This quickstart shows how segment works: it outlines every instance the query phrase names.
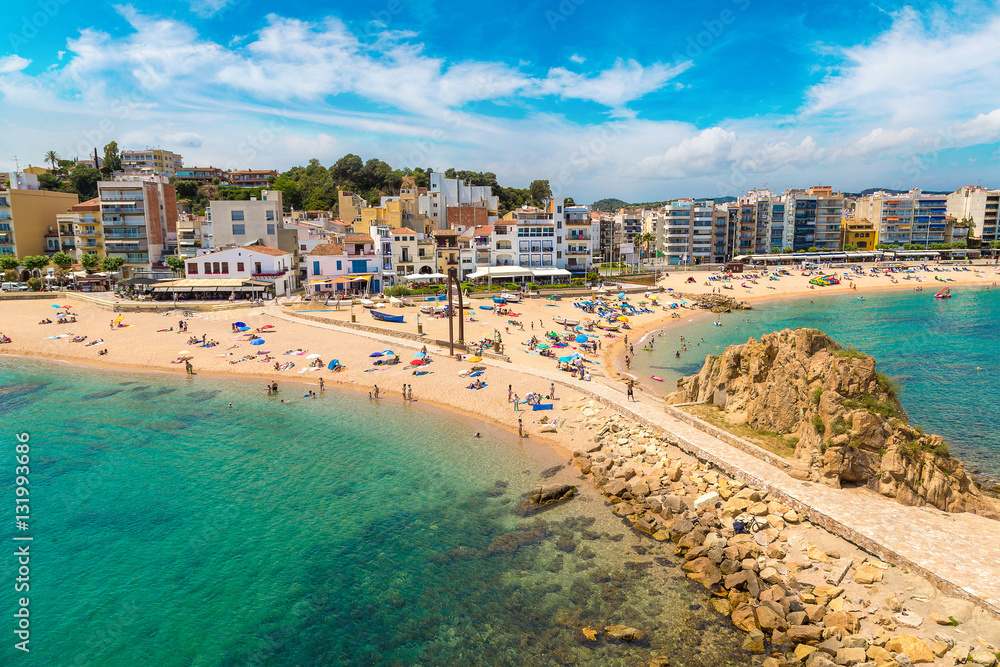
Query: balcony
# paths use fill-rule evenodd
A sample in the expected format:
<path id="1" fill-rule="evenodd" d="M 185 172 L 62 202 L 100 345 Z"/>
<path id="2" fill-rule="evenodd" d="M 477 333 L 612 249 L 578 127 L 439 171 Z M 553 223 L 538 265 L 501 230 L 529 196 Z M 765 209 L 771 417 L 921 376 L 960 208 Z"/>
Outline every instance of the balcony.
<path id="1" fill-rule="evenodd" d="M 251 272 L 251 276 L 255 278 L 261 277 L 262 278 L 272 278 L 279 277 L 284 275 L 289 271 L 286 269 L 276 271 L 255 271 Z"/>
<path id="2" fill-rule="evenodd" d="M 148 246 L 144 241 L 131 244 L 126 244 L 106 243 L 105 248 L 106 252 L 119 252 L 134 253 L 138 251 L 148 251 Z"/>
<path id="3" fill-rule="evenodd" d="M 144 211 L 143 206 L 119 206 L 113 205 L 111 206 L 107 206 L 102 209 L 102 214 L 106 215 L 109 214 L 135 214 L 142 215 Z"/>

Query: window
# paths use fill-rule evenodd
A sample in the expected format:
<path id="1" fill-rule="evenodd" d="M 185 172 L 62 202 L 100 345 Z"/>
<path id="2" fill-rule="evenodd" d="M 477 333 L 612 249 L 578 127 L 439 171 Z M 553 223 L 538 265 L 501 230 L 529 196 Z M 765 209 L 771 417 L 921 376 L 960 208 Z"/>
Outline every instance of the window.
<path id="1" fill-rule="evenodd" d="M 213 273 L 217 273 L 215 274 L 221 273 L 220 268 L 220 263 L 218 262 L 214 262 L 213 265 Z"/>
<path id="2" fill-rule="evenodd" d="M 270 210 L 266 211 L 266 220 L 269 221 L 274 221 L 275 219 L 275 213 L 273 210 Z M 270 232 L 268 233 L 272 233 L 274 232 Z"/>
<path id="3" fill-rule="evenodd" d="M 221 266 L 223 275 L 224 274 L 228 274 L 229 272 L 229 267 L 228 262 L 222 262 Z"/>
<path id="4" fill-rule="evenodd" d="M 242 272 L 245 270 L 244 267 L 244 263 L 242 262 L 238 262 L 237 265 L 237 272 Z"/>
<path id="5" fill-rule="evenodd" d="M 209 262 L 205 262 L 204 265 L 205 273 L 207 274 L 211 274 L 212 272 L 211 267 L 211 263 Z"/>
<path id="6" fill-rule="evenodd" d="M 262 273 L 261 267 L 261 263 L 259 262 L 255 262 L 254 265 L 254 274 L 258 274 Z"/>
<path id="7" fill-rule="evenodd" d="M 192 263 L 188 263 L 187 268 L 187 273 L 190 275 L 194 275 L 198 274 L 198 267 L 197 263 L 193 262 Z"/>
<path id="8" fill-rule="evenodd" d="M 232 210 L 231 213 L 231 221 L 244 221 L 244 211 L 240 210 Z"/>
<path id="9" fill-rule="evenodd" d="M 305 252 L 307 249 L 306 245 L 302 244 L 301 246 L 300 244 L 300 251 Z"/>
<path id="10" fill-rule="evenodd" d="M 275 225 L 273 224 L 268 224 L 267 227 L 267 234 L 270 235 L 274 235 L 275 233 Z"/>

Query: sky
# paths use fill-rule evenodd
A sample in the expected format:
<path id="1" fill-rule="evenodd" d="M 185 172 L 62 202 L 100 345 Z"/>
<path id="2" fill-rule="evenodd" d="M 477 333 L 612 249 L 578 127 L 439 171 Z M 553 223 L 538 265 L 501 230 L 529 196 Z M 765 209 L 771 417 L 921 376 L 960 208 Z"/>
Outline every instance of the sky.
<path id="1" fill-rule="evenodd" d="M 572 196 L 580 204 L 611 196 L 635 202 L 736 195 L 758 186 L 776 190 L 822 184 L 846 191 L 880 187 L 952 190 L 966 184 L 1000 185 L 1000 2 L 911 3 L 846 1 L 834 3 L 721 0 L 698 3 L 633 2 L 608 4 L 594 0 L 439 2 L 428 0 L 268 3 L 251 0 L 190 0 L 120 4 L 28 0 L 8 8 L 0 42 L 0 171 L 41 163 L 50 149 L 64 158 L 83 157 L 114 139 L 122 149 L 164 148 L 182 154 L 185 165 L 284 170 L 317 157 L 326 166 L 350 152 L 398 167 L 493 171 L 503 185 L 526 187 L 533 179 L 548 179 L 556 196 Z"/>

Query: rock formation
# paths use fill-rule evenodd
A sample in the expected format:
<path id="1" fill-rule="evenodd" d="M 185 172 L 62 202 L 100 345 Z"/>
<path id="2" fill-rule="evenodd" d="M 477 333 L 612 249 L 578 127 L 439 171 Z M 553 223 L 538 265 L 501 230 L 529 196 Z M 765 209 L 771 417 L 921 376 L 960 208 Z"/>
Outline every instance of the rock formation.
<path id="1" fill-rule="evenodd" d="M 701 402 L 716 405 L 754 429 L 797 437 L 795 457 L 808 478 L 839 488 L 843 485 L 865 486 L 908 505 L 931 505 L 950 512 L 969 511 L 1000 519 L 1000 506 L 992 498 L 982 497 L 963 463 L 951 457 L 942 438 L 910 426 L 890 380 L 876 371 L 875 359 L 854 350 L 846 350 L 819 330 L 804 328 L 773 333 L 727 349 L 719 356 L 709 356 L 699 374 L 678 380 L 677 390 L 666 399 L 671 404 Z"/>

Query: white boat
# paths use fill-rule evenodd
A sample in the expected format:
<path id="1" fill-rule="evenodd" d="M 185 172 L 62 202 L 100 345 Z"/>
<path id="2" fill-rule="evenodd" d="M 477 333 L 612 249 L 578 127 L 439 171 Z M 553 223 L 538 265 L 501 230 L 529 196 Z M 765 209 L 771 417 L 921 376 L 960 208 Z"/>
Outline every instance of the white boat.
<path id="1" fill-rule="evenodd" d="M 391 305 L 395 307 L 400 307 L 403 305 L 402 300 L 396 297 L 390 297 L 389 301 L 390 305 Z"/>
<path id="2" fill-rule="evenodd" d="M 576 326 L 580 324 L 580 320 L 570 319 L 562 317 L 553 317 L 553 321 L 556 323 L 568 326 Z"/>
<path id="3" fill-rule="evenodd" d="M 517 303 L 522 301 L 522 295 L 519 293 L 509 293 L 505 292 L 500 295 L 500 297 L 509 303 Z"/>
<path id="4" fill-rule="evenodd" d="M 375 305 L 373 301 L 368 299 L 362 299 L 361 298 L 360 303 L 364 308 L 373 308 Z"/>
<path id="5" fill-rule="evenodd" d="M 405 306 L 412 306 L 414 305 L 414 301 L 410 298 L 405 297 L 400 299 L 401 303 Z"/>

